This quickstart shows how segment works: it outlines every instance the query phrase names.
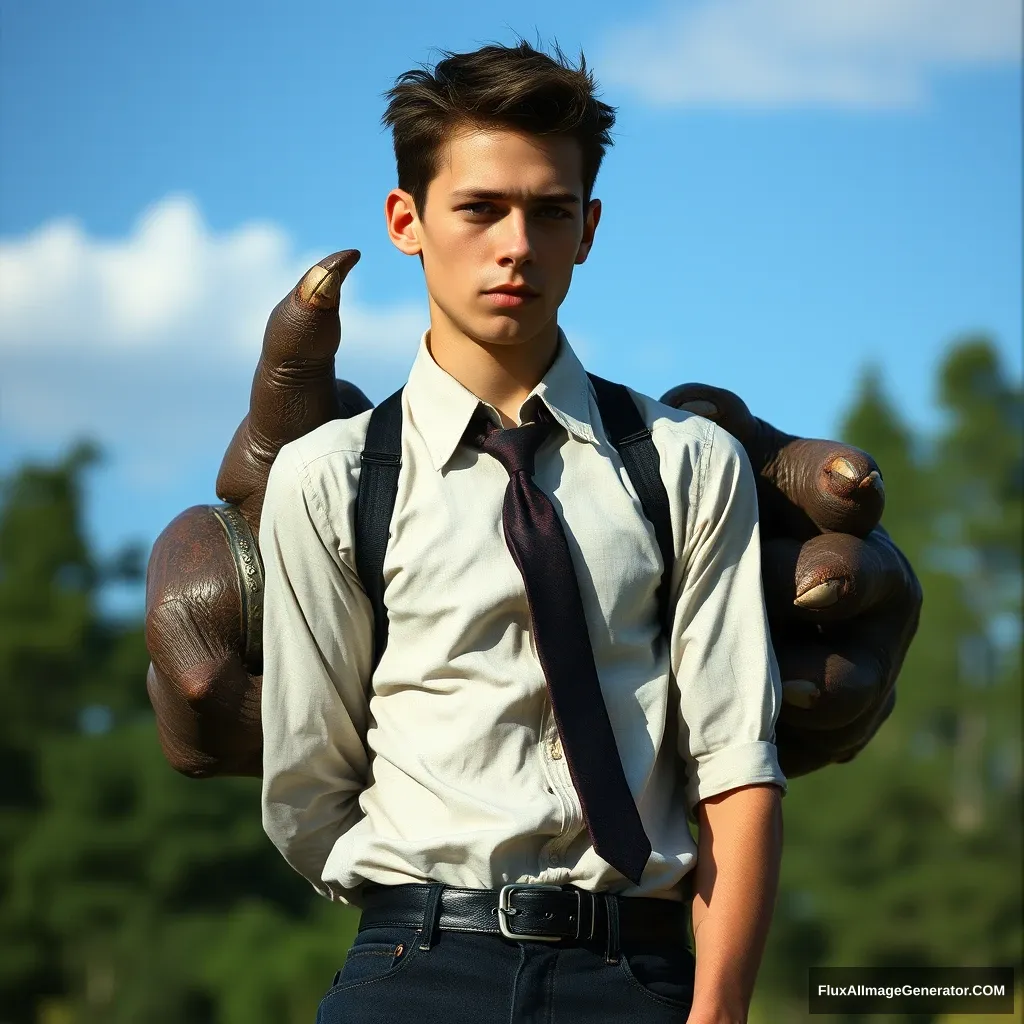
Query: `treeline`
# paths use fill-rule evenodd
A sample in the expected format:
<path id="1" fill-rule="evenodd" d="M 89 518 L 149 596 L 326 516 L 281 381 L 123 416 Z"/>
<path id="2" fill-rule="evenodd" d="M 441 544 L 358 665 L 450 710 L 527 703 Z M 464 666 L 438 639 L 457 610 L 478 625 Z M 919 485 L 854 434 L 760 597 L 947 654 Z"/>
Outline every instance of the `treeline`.
<path id="1" fill-rule="evenodd" d="M 983 338 L 966 338 L 951 347 L 936 376 L 941 429 L 925 437 L 909 427 L 875 373 L 865 375 L 858 398 L 842 424 L 843 439 L 874 454 L 882 469 L 888 498 L 882 523 L 909 557 L 921 579 L 925 599 L 920 627 L 901 673 L 896 710 L 870 745 L 854 760 L 793 781 L 786 799 L 783 884 L 758 993 L 766 1021 L 812 1021 L 806 1010 L 807 966 L 1016 965 L 1019 979 L 1022 950 L 1021 555 L 1024 490 L 1024 412 L 1020 384 L 1009 381 L 992 344 Z"/>
<path id="2" fill-rule="evenodd" d="M 256 780 L 190 781 L 174 774 L 160 754 L 144 684 L 147 660 L 141 623 L 112 621 L 99 612 L 99 592 L 110 582 L 140 580 L 145 554 L 130 547 L 102 563 L 85 540 L 82 487 L 97 450 L 81 444 L 54 465 L 25 464 L 0 486 L 0 1024 L 308 1024 L 357 924 L 354 915 L 321 899 L 285 866 L 262 833 Z M 958 342 L 939 369 L 942 427 L 930 436 L 915 433 L 871 374 L 844 422 L 844 438 L 877 456 L 889 495 L 884 524 L 918 569 L 926 595 L 920 630 L 900 678 L 898 708 L 875 740 L 856 761 L 795 780 L 785 802 L 786 840 L 782 890 L 754 1009 L 765 1022 L 806 1018 L 806 968 L 816 964 L 1021 964 L 1021 548 L 1024 471 L 1021 388 L 1007 378 L 992 344 L 979 337 Z"/>

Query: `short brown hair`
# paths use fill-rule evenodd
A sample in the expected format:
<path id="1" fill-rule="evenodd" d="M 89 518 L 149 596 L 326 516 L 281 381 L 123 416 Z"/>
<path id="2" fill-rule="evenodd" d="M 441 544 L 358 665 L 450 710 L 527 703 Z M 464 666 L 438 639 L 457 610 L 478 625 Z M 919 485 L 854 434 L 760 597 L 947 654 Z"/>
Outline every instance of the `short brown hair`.
<path id="1" fill-rule="evenodd" d="M 381 121 L 392 129 L 399 187 L 410 193 L 422 217 L 428 185 L 437 173 L 439 150 L 457 129 L 466 126 L 513 128 L 534 135 L 558 134 L 575 138 L 581 146 L 585 205 L 589 201 L 606 147 L 612 144 L 610 131 L 615 119 L 615 109 L 596 98 L 596 83 L 581 51 L 578 67 L 569 62 L 556 43 L 554 58 L 521 40 L 516 46 L 488 45 L 469 53 L 457 54 L 445 51 L 433 70 L 426 66 L 403 73 L 385 95 L 390 100 Z"/>

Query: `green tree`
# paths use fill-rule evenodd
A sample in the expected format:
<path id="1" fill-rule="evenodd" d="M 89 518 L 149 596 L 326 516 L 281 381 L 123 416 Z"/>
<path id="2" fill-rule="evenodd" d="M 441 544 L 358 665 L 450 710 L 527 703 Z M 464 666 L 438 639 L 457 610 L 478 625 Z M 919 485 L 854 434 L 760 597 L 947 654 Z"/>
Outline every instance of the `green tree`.
<path id="1" fill-rule="evenodd" d="M 76 732 L 79 713 L 91 705 L 125 715 L 144 701 L 132 676 L 144 651 L 140 631 L 123 631 L 98 620 L 93 610 L 93 595 L 104 582 L 139 576 L 141 552 L 127 547 L 107 564 L 100 564 L 89 552 L 82 530 L 80 482 L 83 470 L 97 459 L 96 448 L 85 443 L 77 446 L 54 467 L 29 465 L 0 485 L 0 692 L 4 712 L 0 720 L 0 839 L 2 888 L 0 892 L 0 981 L 7 1013 L 25 1020 L 37 992 L 59 986 L 59 966 L 54 962 L 52 936 L 17 905 L 16 865 L 20 843 L 36 822 L 43 803 L 38 753 L 47 739 Z"/>
<path id="2" fill-rule="evenodd" d="M 1021 962 L 1020 671 L 1022 436 L 1021 388 L 1008 381 L 992 342 L 975 336 L 955 343 L 940 368 L 938 385 L 943 424 L 935 436 L 919 436 L 902 418 L 873 371 L 865 375 L 858 399 L 844 421 L 844 438 L 874 454 L 882 468 L 888 497 L 883 524 L 911 559 L 921 578 L 925 598 L 920 627 L 901 674 L 896 710 L 869 747 L 853 762 L 794 780 L 786 804 L 786 840 L 782 890 L 759 992 L 762 1006 L 783 1007 L 788 1020 L 806 1015 L 806 967 L 813 964 L 858 965 L 918 964 L 938 966 Z"/>
<path id="3" fill-rule="evenodd" d="M 241 779 L 188 780 L 173 773 L 161 755 L 144 685 L 147 660 L 141 623 L 109 621 L 100 613 L 100 591 L 109 581 L 139 578 L 142 552 L 130 546 L 103 561 L 92 552 L 82 525 L 82 486 L 98 452 L 82 444 L 53 465 L 26 465 L 0 483 L 0 938 L 0 1022 L 11 1024 L 286 1024 L 309 1021 L 354 932 L 356 915 L 321 899 L 280 860 L 260 829 L 258 782 Z M 952 347 L 937 381 L 945 420 L 934 435 L 923 436 L 904 422 L 876 374 L 866 374 L 859 398 L 845 420 L 845 437 L 878 457 L 889 493 L 884 523 L 918 569 L 926 595 L 921 626 L 902 673 L 896 712 L 857 760 L 794 781 L 785 803 L 786 837 L 782 891 L 755 1004 L 765 1020 L 797 1021 L 806 1016 L 806 967 L 812 965 L 1021 963 L 1020 664 L 1022 457 L 1020 387 L 1009 382 L 990 342 L 972 337 Z"/>
<path id="4" fill-rule="evenodd" d="M 98 452 L 82 444 L 53 466 L 26 465 L 4 482 L 0 491 L 0 693 L 5 713 L 0 719 L 0 838 L 3 848 L 0 900 L 0 1021 L 126 1024 L 252 1024 L 309 1021 L 354 932 L 354 915 L 323 900 L 286 867 L 261 831 L 258 782 L 239 778 L 195 782 L 174 774 L 162 757 L 143 683 L 148 662 L 141 623 L 109 622 L 98 612 L 100 589 L 107 581 L 140 578 L 141 552 L 129 546 L 102 564 L 92 554 L 82 528 L 82 479 Z"/>

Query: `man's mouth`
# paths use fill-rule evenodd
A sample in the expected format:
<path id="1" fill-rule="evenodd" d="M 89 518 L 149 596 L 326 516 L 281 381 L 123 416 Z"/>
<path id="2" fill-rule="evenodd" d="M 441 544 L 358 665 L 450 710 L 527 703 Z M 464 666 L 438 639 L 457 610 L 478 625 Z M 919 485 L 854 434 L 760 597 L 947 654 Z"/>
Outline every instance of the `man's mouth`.
<path id="1" fill-rule="evenodd" d="M 483 293 L 497 306 L 511 307 L 523 305 L 529 301 L 538 297 L 540 293 L 526 284 L 510 284 L 498 286 Z"/>
<path id="2" fill-rule="evenodd" d="M 497 293 L 519 295 L 534 297 L 540 294 L 535 289 L 525 284 L 504 284 L 488 290 L 487 294 L 493 294 Z"/>

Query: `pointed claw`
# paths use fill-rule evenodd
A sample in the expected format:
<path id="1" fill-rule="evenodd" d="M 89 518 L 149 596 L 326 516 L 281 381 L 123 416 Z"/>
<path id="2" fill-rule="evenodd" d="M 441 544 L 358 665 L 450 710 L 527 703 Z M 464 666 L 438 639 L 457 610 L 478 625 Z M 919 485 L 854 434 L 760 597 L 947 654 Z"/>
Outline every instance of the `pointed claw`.
<path id="1" fill-rule="evenodd" d="M 803 679 L 785 680 L 782 685 L 784 702 L 799 708 L 808 709 L 814 706 L 820 697 L 820 690 L 813 682 Z"/>
<path id="2" fill-rule="evenodd" d="M 860 479 L 860 475 L 856 469 L 850 461 L 844 457 L 839 457 L 834 460 L 829 468 L 829 471 L 836 473 L 852 481 L 856 481 Z"/>
<path id="3" fill-rule="evenodd" d="M 694 400 L 683 403 L 678 407 L 682 410 L 687 411 L 706 418 L 715 418 L 718 414 L 718 407 L 712 402 L 705 400 Z"/>
<path id="4" fill-rule="evenodd" d="M 338 270 L 329 270 L 317 264 L 310 269 L 300 283 L 298 290 L 299 296 L 302 300 L 322 309 L 330 309 L 337 305 L 340 294 L 341 284 L 341 276 Z"/>
<path id="5" fill-rule="evenodd" d="M 296 288 L 295 295 L 299 300 L 322 310 L 337 309 L 342 284 L 350 271 L 360 259 L 360 251 L 352 249 L 334 253 L 320 261 L 308 270 Z"/>
<path id="6" fill-rule="evenodd" d="M 844 581 L 837 579 L 831 579 L 810 588 L 796 597 L 793 603 L 798 607 L 808 609 L 820 609 L 829 607 L 837 603 L 843 593 Z"/>

